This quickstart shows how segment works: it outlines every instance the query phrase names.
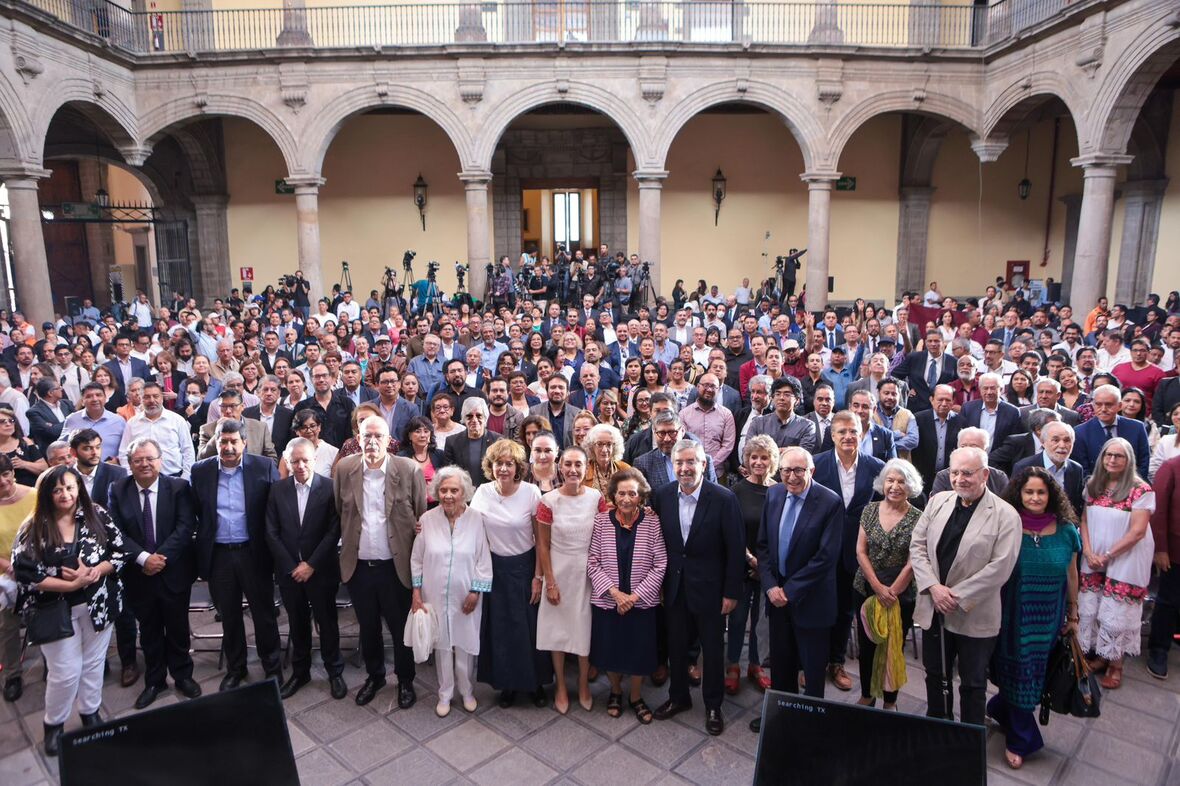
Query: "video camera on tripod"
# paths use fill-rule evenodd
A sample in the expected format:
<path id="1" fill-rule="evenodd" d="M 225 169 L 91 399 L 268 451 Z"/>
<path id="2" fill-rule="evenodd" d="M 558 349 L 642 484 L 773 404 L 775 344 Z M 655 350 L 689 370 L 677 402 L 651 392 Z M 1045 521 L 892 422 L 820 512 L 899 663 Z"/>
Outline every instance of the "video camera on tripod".
<path id="1" fill-rule="evenodd" d="M 780 255 L 775 257 L 774 266 L 776 273 L 783 274 L 787 268 L 788 264 L 796 262 L 807 252 L 807 248 L 800 250 L 795 248 L 791 248 L 787 255 Z"/>

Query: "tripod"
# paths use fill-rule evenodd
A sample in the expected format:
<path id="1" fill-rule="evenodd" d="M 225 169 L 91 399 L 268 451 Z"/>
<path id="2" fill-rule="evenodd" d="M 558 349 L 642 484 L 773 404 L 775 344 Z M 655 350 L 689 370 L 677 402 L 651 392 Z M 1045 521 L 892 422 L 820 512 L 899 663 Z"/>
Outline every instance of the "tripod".
<path id="1" fill-rule="evenodd" d="M 637 311 L 642 308 L 648 307 L 648 294 L 650 293 L 653 305 L 658 301 L 659 297 L 651 281 L 650 272 L 650 263 L 644 262 L 640 268 L 632 298 L 632 304 Z"/>
<path id="2" fill-rule="evenodd" d="M 341 262 L 342 270 L 339 284 L 341 291 L 352 291 L 353 286 L 348 262 L 345 260 Z"/>
<path id="3" fill-rule="evenodd" d="M 443 301 L 443 296 L 437 285 L 436 279 L 434 271 L 428 271 L 428 283 L 425 306 L 423 310 L 424 315 L 428 311 L 434 315 L 436 323 L 442 311 Z"/>

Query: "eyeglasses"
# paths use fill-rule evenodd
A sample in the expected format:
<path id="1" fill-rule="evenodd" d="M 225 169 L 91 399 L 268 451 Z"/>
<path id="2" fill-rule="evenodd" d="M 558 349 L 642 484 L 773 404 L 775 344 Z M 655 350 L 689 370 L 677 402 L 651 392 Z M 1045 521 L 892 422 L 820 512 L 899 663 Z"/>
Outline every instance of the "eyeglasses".
<path id="1" fill-rule="evenodd" d="M 304 430 L 314 428 L 319 428 L 319 424 L 313 421 L 311 422 L 307 422 L 296 426 L 296 430 Z"/>
<path id="2" fill-rule="evenodd" d="M 788 476 L 795 476 L 802 477 L 811 469 L 805 466 L 803 467 L 784 467 L 780 468 L 780 474 Z"/>
<path id="3" fill-rule="evenodd" d="M 961 478 L 968 479 L 980 472 L 983 468 L 978 468 L 971 470 L 950 470 L 949 474 L 951 478 Z"/>

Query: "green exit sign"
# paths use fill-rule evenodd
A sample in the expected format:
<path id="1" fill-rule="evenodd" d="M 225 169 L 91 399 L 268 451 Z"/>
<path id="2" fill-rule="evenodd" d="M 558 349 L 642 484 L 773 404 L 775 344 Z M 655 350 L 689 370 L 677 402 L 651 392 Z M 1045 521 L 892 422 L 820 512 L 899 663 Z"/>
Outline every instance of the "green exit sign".
<path id="1" fill-rule="evenodd" d="M 281 195 L 293 195 L 295 192 L 295 188 L 284 180 L 286 179 L 275 179 L 275 193 Z"/>
<path id="2" fill-rule="evenodd" d="M 839 178 L 836 182 L 836 191 L 856 191 L 857 177 L 846 177 L 848 176 Z"/>

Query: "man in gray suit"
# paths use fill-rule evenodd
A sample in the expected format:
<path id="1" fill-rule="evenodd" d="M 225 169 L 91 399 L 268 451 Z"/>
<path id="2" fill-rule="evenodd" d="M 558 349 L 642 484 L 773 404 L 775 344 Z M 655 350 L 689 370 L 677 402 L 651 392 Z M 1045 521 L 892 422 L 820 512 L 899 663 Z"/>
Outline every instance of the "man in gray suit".
<path id="1" fill-rule="evenodd" d="M 1052 410 L 1057 412 L 1062 422 L 1074 427 L 1080 424 L 1081 418 L 1079 414 L 1073 410 L 1060 404 L 1061 387 L 1058 381 L 1050 377 L 1039 377 L 1034 386 L 1036 403 L 1020 407 L 1021 421 L 1027 431 L 1029 415 L 1033 410 L 1040 408 Z"/>
<path id="2" fill-rule="evenodd" d="M 676 480 L 672 459 L 672 449 L 678 441 L 685 438 L 685 433 L 678 415 L 673 411 L 669 410 L 660 413 L 655 419 L 652 429 L 657 447 L 637 458 L 634 465 L 648 480 L 649 484 L 653 490 Z M 716 483 L 716 472 L 711 458 L 706 453 L 705 479 Z"/>
<path id="3" fill-rule="evenodd" d="M 197 454 L 198 460 L 217 456 L 218 440 L 222 422 L 236 421 L 241 423 L 243 434 L 246 439 L 247 452 L 255 455 L 264 456 L 277 462 L 278 457 L 269 431 L 261 421 L 242 417 L 242 395 L 234 391 L 226 390 L 220 395 L 221 416 L 217 421 L 203 425 L 199 431 L 199 444 Z"/>
<path id="4" fill-rule="evenodd" d="M 540 416 L 548 419 L 563 448 L 573 444 L 574 420 L 582 410 L 568 403 L 568 382 L 562 374 L 554 373 L 549 379 L 546 386 L 548 401 L 530 407 L 530 414 Z"/>

